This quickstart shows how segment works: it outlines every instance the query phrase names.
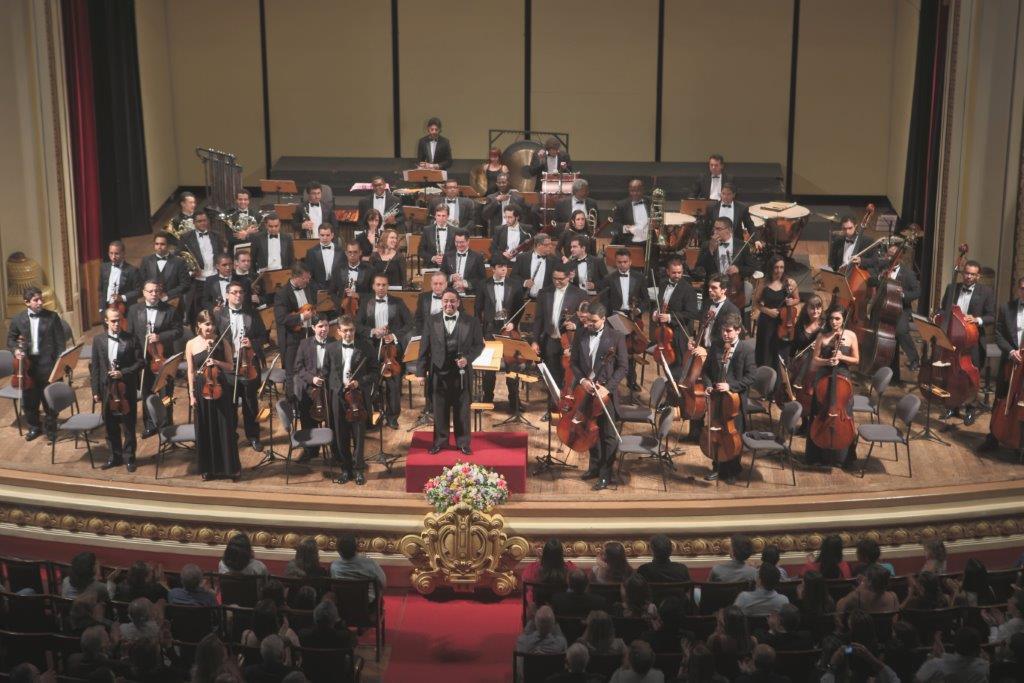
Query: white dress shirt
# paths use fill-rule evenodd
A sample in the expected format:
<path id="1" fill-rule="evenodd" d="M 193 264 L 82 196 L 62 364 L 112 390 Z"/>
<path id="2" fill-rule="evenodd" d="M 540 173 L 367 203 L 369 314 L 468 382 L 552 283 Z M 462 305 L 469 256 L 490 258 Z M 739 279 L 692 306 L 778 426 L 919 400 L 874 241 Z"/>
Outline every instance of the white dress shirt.
<path id="1" fill-rule="evenodd" d="M 377 196 L 379 195 L 373 194 L 373 208 L 377 210 L 382 216 L 385 212 L 386 204 L 386 194 Z"/>
<path id="2" fill-rule="evenodd" d="M 166 265 L 167 261 L 167 257 L 159 257 L 159 255 L 156 259 L 157 266 L 160 273 L 162 273 Z"/>
<path id="3" fill-rule="evenodd" d="M 534 252 L 532 256 L 531 270 L 533 282 L 533 286 L 529 290 L 531 298 L 535 298 L 542 287 L 546 274 L 546 270 L 547 262 L 546 258 L 541 257 Z"/>
<path id="4" fill-rule="evenodd" d="M 588 279 L 589 274 L 588 269 L 588 265 L 585 258 L 576 262 L 578 281 L 577 283 L 580 288 L 585 289 Z"/>
<path id="5" fill-rule="evenodd" d="M 313 229 L 315 232 L 323 222 L 323 213 L 321 204 L 314 205 L 310 204 L 308 207 L 308 216 L 313 225 Z"/>
<path id="6" fill-rule="evenodd" d="M 300 308 L 308 303 L 305 293 L 303 289 L 294 289 L 297 305 Z"/>
<path id="7" fill-rule="evenodd" d="M 429 152 L 430 163 L 435 163 L 436 150 L 437 144 L 437 140 L 431 140 L 428 142 Z"/>
<path id="8" fill-rule="evenodd" d="M 721 243 L 718 248 L 718 255 L 719 269 L 720 273 L 724 273 L 730 267 L 733 256 L 731 239 L 729 242 Z"/>
<path id="9" fill-rule="evenodd" d="M 662 306 L 667 305 L 673 294 L 676 286 L 676 283 L 668 282 L 665 287 L 662 298 Z"/>
<path id="10" fill-rule="evenodd" d="M 578 210 L 579 211 L 587 212 L 587 208 L 585 200 L 580 200 L 574 196 L 572 200 L 572 205 L 571 214 Z"/>
<path id="11" fill-rule="evenodd" d="M 501 281 L 493 280 L 493 289 L 497 310 L 504 310 L 504 305 L 505 287 L 504 280 Z"/>
<path id="12" fill-rule="evenodd" d="M 702 345 L 706 348 L 710 346 L 711 342 L 711 336 L 715 321 L 720 310 L 726 299 L 724 299 L 717 303 L 712 303 L 709 310 L 713 310 L 713 314 L 705 332 Z"/>
<path id="13" fill-rule="evenodd" d="M 431 294 L 431 306 L 430 311 L 431 315 L 441 312 L 442 308 L 442 303 L 441 298 L 437 295 Z"/>
<path id="14" fill-rule="evenodd" d="M 445 202 L 449 213 L 449 221 L 454 224 L 458 225 L 460 223 L 459 216 L 459 203 L 458 198 L 452 199 L 445 198 Z"/>
<path id="15" fill-rule="evenodd" d="M 147 324 L 151 326 L 155 326 L 155 322 L 158 311 L 157 306 L 151 307 L 147 305 L 145 310 L 146 312 L 146 316 Z"/>
<path id="16" fill-rule="evenodd" d="M 29 348 L 29 355 L 39 355 L 39 324 L 40 320 L 39 315 L 29 312 L 30 330 L 30 334 L 31 338 Z"/>
<path id="17" fill-rule="evenodd" d="M 630 291 L 630 278 L 626 273 L 627 277 L 622 277 L 622 273 L 619 271 L 615 271 L 618 279 L 622 302 L 620 305 L 620 310 L 628 312 L 630 304 L 629 299 Z"/>
<path id="18" fill-rule="evenodd" d="M 1020 349 L 1024 340 L 1024 301 L 1018 299 L 1017 306 L 1017 348 Z"/>
<path id="19" fill-rule="evenodd" d="M 558 159 L 557 155 L 548 154 L 546 157 L 546 164 L 547 172 L 552 173 L 558 172 Z"/>
<path id="20" fill-rule="evenodd" d="M 355 286 L 355 284 L 358 280 L 358 267 L 353 267 L 350 265 L 346 268 L 348 268 L 348 281 L 346 285 L 346 289 L 350 285 L 353 289 Z"/>
<path id="21" fill-rule="evenodd" d="M 314 338 L 315 342 L 316 358 L 316 367 L 318 371 L 322 370 L 326 351 L 326 340 L 321 340 Z"/>
<path id="22" fill-rule="evenodd" d="M 111 264 L 110 274 L 108 282 L 107 295 L 107 301 L 109 302 L 114 295 L 114 293 L 119 286 L 122 271 L 121 267 Z"/>
<path id="23" fill-rule="evenodd" d="M 465 252 L 456 252 L 455 258 L 456 273 L 464 280 L 465 274 L 466 263 L 468 259 L 468 250 Z"/>
<path id="24" fill-rule="evenodd" d="M 271 239 L 268 235 L 267 246 L 267 270 L 278 270 L 283 268 L 281 253 L 281 242 L 282 238 L 279 236 Z"/>
<path id="25" fill-rule="evenodd" d="M 374 317 L 375 323 L 375 327 L 382 328 L 389 326 L 388 303 L 388 299 L 385 295 L 383 302 L 378 299 L 375 299 Z"/>
<path id="26" fill-rule="evenodd" d="M 244 335 L 244 315 L 241 309 L 234 309 L 229 307 L 228 312 L 229 322 L 232 332 L 233 343 L 238 349 L 240 340 Z"/>
<path id="27" fill-rule="evenodd" d="M 551 336 L 557 339 L 560 335 L 560 326 L 563 304 L 567 288 L 560 289 L 556 287 L 553 296 L 551 326 Z"/>
<path id="28" fill-rule="evenodd" d="M 458 317 L 458 311 L 449 319 L 449 315 L 444 315 L 444 323 L 446 334 L 450 336 L 454 333 L 455 327 L 457 323 Z"/>
<path id="29" fill-rule="evenodd" d="M 844 242 L 842 265 L 849 264 L 855 253 L 856 243 L 857 241 L 855 237 L 852 242 L 848 241 Z"/>
<path id="30" fill-rule="evenodd" d="M 592 336 L 589 341 L 589 353 L 591 361 L 591 370 L 588 376 L 589 379 L 593 380 L 596 375 L 596 370 L 597 352 L 600 344 L 600 340 L 603 333 L 603 328 Z"/>
<path id="31" fill-rule="evenodd" d="M 116 336 L 112 338 L 108 332 L 107 336 L 108 352 L 108 360 L 110 365 L 112 366 L 116 363 L 118 358 L 119 341 Z"/>
<path id="32" fill-rule="evenodd" d="M 220 290 L 220 297 L 223 301 L 227 301 L 227 296 L 226 291 L 231 282 L 230 277 L 226 278 L 220 277 L 218 273 L 218 283 Z"/>
<path id="33" fill-rule="evenodd" d="M 648 221 L 649 221 L 645 204 L 642 202 L 632 204 L 635 230 L 632 236 L 632 242 L 636 243 L 645 242 L 648 238 Z"/>
<path id="34" fill-rule="evenodd" d="M 721 176 L 711 176 L 711 183 L 709 191 L 709 199 L 720 200 L 720 195 L 722 180 Z"/>
<path id="35" fill-rule="evenodd" d="M 327 249 L 321 244 L 321 254 L 325 271 L 325 273 L 329 278 L 332 272 L 334 257 L 335 259 L 335 251 L 332 245 L 327 245 Z"/>
<path id="36" fill-rule="evenodd" d="M 211 237 L 209 231 L 201 232 L 197 230 L 195 232 L 200 251 L 202 257 L 203 265 L 201 272 L 195 279 L 202 281 L 216 273 L 216 269 L 214 261 L 214 254 Z"/>
<path id="37" fill-rule="evenodd" d="M 518 223 L 515 225 L 509 225 L 507 231 L 507 239 L 506 250 L 514 250 L 521 243 L 521 230 Z"/>
<path id="38" fill-rule="evenodd" d="M 446 250 L 447 242 L 447 236 L 448 232 L 446 227 L 441 227 L 439 226 L 436 231 L 436 242 L 435 246 L 438 254 L 443 255 Z M 454 219 L 452 219 L 454 223 Z"/>
<path id="39" fill-rule="evenodd" d="M 957 300 L 957 304 L 963 313 L 967 313 L 969 305 L 973 295 L 974 290 L 974 286 L 969 287 L 969 288 L 961 286 Z"/>
<path id="40" fill-rule="evenodd" d="M 343 384 L 346 385 L 351 381 L 351 374 L 352 368 L 351 363 L 354 352 L 354 346 L 347 349 L 343 343 L 342 351 L 343 361 Z"/>
<path id="41" fill-rule="evenodd" d="M 732 203 L 727 205 L 721 204 L 719 208 L 719 218 L 727 217 L 735 224 L 735 205 L 736 204 Z"/>

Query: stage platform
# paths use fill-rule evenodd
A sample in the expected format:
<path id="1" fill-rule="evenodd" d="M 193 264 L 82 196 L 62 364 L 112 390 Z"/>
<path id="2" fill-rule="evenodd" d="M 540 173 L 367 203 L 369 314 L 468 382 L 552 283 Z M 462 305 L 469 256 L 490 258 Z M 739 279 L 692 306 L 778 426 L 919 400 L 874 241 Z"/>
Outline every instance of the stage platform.
<path id="1" fill-rule="evenodd" d="M 340 157 L 282 156 L 271 167 L 271 178 L 295 180 L 300 187 L 312 180 L 331 185 L 338 206 L 354 206 L 360 197 L 349 195 L 349 188 L 356 182 L 368 182 L 373 175 L 382 174 L 392 184 L 401 183 L 403 170 L 415 168 L 415 159 Z M 692 183 L 707 169 L 707 161 L 675 162 L 574 161 L 574 166 L 590 183 L 591 196 L 597 201 L 616 201 L 626 198 L 628 182 L 634 178 L 641 178 L 649 190 L 656 185 L 664 189 L 670 199 L 688 196 Z M 783 198 L 783 173 L 780 163 L 736 163 L 728 163 L 728 171 L 734 176 L 739 189 L 738 198 L 748 204 Z M 455 177 L 462 183 L 468 183 L 470 170 L 483 160 L 456 160 L 449 170 L 449 177 Z"/>

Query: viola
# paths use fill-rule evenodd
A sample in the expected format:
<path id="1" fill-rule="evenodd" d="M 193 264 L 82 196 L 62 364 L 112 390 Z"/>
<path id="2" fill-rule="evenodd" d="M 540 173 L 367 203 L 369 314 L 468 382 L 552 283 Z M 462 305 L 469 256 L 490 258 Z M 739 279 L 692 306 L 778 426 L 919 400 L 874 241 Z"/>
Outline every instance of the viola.
<path id="1" fill-rule="evenodd" d="M 822 449 L 841 450 L 849 447 L 856 437 L 856 427 L 851 416 L 846 410 L 852 400 L 853 388 L 849 378 L 839 373 L 837 364 L 827 375 L 822 376 L 815 385 L 815 396 L 820 410 L 811 423 L 809 435 L 812 441 Z M 834 335 L 832 357 L 837 358 L 840 352 L 844 334 L 845 326 Z"/>
<path id="2" fill-rule="evenodd" d="M 1002 446 L 1015 450 L 1020 450 L 1022 442 L 1022 430 L 1024 430 L 1024 396 L 1022 382 L 1024 375 L 1024 368 L 1020 363 L 1016 363 L 1011 360 L 1006 369 L 1009 374 L 1006 394 L 997 398 L 993 406 L 990 427 L 990 433 Z"/>
<path id="3" fill-rule="evenodd" d="M 385 378 L 397 377 L 401 371 L 401 363 L 399 359 L 399 349 L 396 339 L 389 342 L 384 340 L 390 335 L 388 328 L 385 328 L 381 341 L 379 352 L 379 359 L 381 366 L 381 375 Z"/>
<path id="4" fill-rule="evenodd" d="M 707 409 L 704 428 L 700 441 L 701 451 L 709 458 L 718 462 L 729 462 L 739 457 L 742 449 L 742 439 L 734 420 L 741 410 L 741 397 L 738 392 L 709 390 L 707 400 Z M 719 370 L 719 377 L 724 381 L 727 367 L 736 345 L 725 345 Z"/>
<path id="5" fill-rule="evenodd" d="M 162 369 L 166 359 L 165 356 L 163 343 L 158 340 L 156 342 L 150 343 L 147 336 L 147 340 L 145 353 L 150 370 L 156 376 Z M 154 328 L 153 324 L 147 322 L 147 335 L 152 335 L 154 332 Z"/>
<path id="6" fill-rule="evenodd" d="M 356 423 L 364 421 L 367 417 L 366 410 L 365 398 L 361 388 L 357 385 L 350 388 L 344 388 L 342 394 L 342 403 L 344 410 L 344 419 L 350 423 Z M 357 376 L 367 360 L 363 358 L 352 373 L 353 378 Z"/>
<path id="7" fill-rule="evenodd" d="M 682 363 L 683 367 L 680 385 L 682 397 L 682 409 L 683 417 L 690 420 L 700 419 L 705 415 L 707 406 L 707 394 L 703 379 L 704 358 L 687 347 L 683 354 Z M 708 327 L 711 323 L 714 315 L 713 311 L 709 309 L 694 338 L 698 345 L 703 338 Z"/>
<path id="8" fill-rule="evenodd" d="M 326 384 L 315 385 L 311 383 L 308 392 L 310 400 L 309 414 L 313 421 L 320 423 L 327 421 L 328 414 L 327 407 L 327 388 Z M 322 372 L 317 372 L 316 377 L 323 379 L 324 377 Z"/>
<path id="9" fill-rule="evenodd" d="M 128 331 L 127 308 L 125 301 L 121 299 L 118 290 L 118 285 L 115 283 L 112 297 L 113 301 L 109 302 L 107 307 L 117 310 L 121 316 L 119 326 L 121 331 Z"/>
<path id="10" fill-rule="evenodd" d="M 259 370 L 256 362 L 255 349 L 251 346 L 246 347 L 241 347 L 238 351 L 238 374 L 239 379 L 250 380 L 256 380 L 259 376 Z"/>
<path id="11" fill-rule="evenodd" d="M 315 313 L 315 309 L 314 305 L 310 303 L 304 304 L 295 312 L 301 316 L 303 315 Z M 298 324 L 292 326 L 290 330 L 294 333 L 301 333 L 306 327 L 301 319 Z"/>
<path id="12" fill-rule="evenodd" d="M 670 324 L 666 322 L 658 322 L 653 333 L 655 344 L 654 354 L 656 359 L 660 364 L 662 357 L 667 364 L 671 365 L 676 361 L 676 356 L 674 344 L 674 332 Z M 668 315 L 669 311 L 668 302 L 663 302 L 660 311 L 661 315 Z M 659 294 L 659 298 L 663 298 L 663 294 Z"/>
<path id="13" fill-rule="evenodd" d="M 114 416 L 125 416 L 129 414 L 131 407 L 128 398 L 128 391 L 127 384 L 123 377 L 116 379 L 108 375 L 107 408 L 110 414 Z M 118 371 L 119 367 L 118 362 L 115 360 L 111 362 L 111 372 Z"/>
<path id="14" fill-rule="evenodd" d="M 606 409 L 604 402 L 610 400 L 610 391 L 603 399 L 585 389 L 581 382 L 572 393 L 572 405 L 562 412 L 557 428 L 557 434 L 562 443 L 572 450 L 579 453 L 585 452 L 596 445 L 600 435 L 597 421 Z M 615 347 L 611 346 L 594 369 L 601 367 L 610 360 L 615 353 Z"/>
<path id="15" fill-rule="evenodd" d="M 17 389 L 27 390 L 31 389 L 35 386 L 35 382 L 30 373 L 31 367 L 31 363 L 27 351 L 27 342 L 23 336 L 18 336 L 17 347 L 22 353 L 19 359 L 16 355 L 13 360 L 13 373 L 11 381 L 11 387 Z"/>
<path id="16" fill-rule="evenodd" d="M 209 343 L 209 353 L 206 361 L 199 372 L 203 377 L 204 382 L 201 391 L 201 397 L 206 400 L 218 400 L 223 396 L 222 375 L 222 370 L 218 364 L 214 361 L 213 357 L 215 346 L 212 340 Z"/>

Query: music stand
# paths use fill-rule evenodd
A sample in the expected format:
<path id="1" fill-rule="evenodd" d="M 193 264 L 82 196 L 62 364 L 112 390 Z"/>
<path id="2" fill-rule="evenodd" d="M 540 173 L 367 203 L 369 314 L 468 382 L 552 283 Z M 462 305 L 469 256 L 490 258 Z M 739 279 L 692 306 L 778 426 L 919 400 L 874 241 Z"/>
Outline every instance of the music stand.
<path id="1" fill-rule="evenodd" d="M 274 206 L 275 213 L 277 213 L 282 222 L 288 221 L 292 221 L 294 217 L 295 211 L 298 206 L 296 203 L 275 203 Z"/>
<path id="2" fill-rule="evenodd" d="M 305 259 L 308 251 L 319 243 L 319 239 L 305 238 L 293 238 L 294 257 L 296 261 Z"/>
<path id="3" fill-rule="evenodd" d="M 414 362 L 418 363 L 420 348 L 420 344 L 421 336 L 412 336 L 408 342 L 403 357 L 403 362 L 407 364 Z M 427 410 L 426 401 L 423 410 L 417 419 L 414 428 L 433 424 L 433 416 L 431 412 Z M 410 387 L 410 409 L 411 407 L 411 396 L 412 390 Z M 430 387 L 426 384 L 427 379 L 425 377 L 425 386 Z M 429 372 L 429 367 L 425 369 Z"/>
<path id="4" fill-rule="evenodd" d="M 319 313 L 329 312 L 333 314 L 335 311 L 335 303 L 327 290 L 318 290 L 316 296 L 315 310 Z"/>
<path id="5" fill-rule="evenodd" d="M 422 225 L 426 225 L 428 214 L 426 207 L 408 206 L 403 206 L 401 210 L 402 214 L 408 223 Z"/>
<path id="6" fill-rule="evenodd" d="M 493 340 L 501 345 L 502 359 L 506 363 L 506 367 L 525 362 L 540 362 L 540 357 L 527 342 L 500 335 L 495 335 Z M 498 423 L 494 426 L 502 426 L 510 424 L 522 424 L 531 429 L 539 429 L 526 418 L 522 411 L 522 399 L 517 395 L 515 401 L 508 397 L 514 414 L 508 418 Z M 517 392 L 522 383 L 518 381 L 518 373 L 506 369 L 506 374 L 515 375 Z"/>
<path id="7" fill-rule="evenodd" d="M 84 343 L 79 343 L 73 347 L 64 351 L 59 355 L 47 381 L 48 385 L 64 379 L 71 385 L 73 371 L 80 359 L 82 349 L 84 348 Z"/>
<path id="8" fill-rule="evenodd" d="M 264 270 L 257 281 L 262 283 L 262 289 L 265 294 L 276 294 L 279 288 L 291 278 L 291 270 L 283 268 L 272 270 Z"/>
<path id="9" fill-rule="evenodd" d="M 166 359 L 154 381 L 152 391 L 153 394 L 159 394 L 166 386 L 169 380 L 173 386 L 173 379 L 184 356 L 184 351 L 173 354 Z"/>
<path id="10" fill-rule="evenodd" d="M 537 464 L 533 471 L 534 475 L 540 474 L 546 471 L 551 473 L 553 480 L 555 469 L 578 469 L 577 465 L 569 464 L 567 459 L 555 457 L 553 453 L 552 432 L 552 425 L 556 420 L 559 414 L 557 410 L 561 396 L 561 392 L 545 363 L 538 361 L 537 366 L 548 393 L 550 418 L 548 422 L 547 439 L 547 452 L 541 456 L 535 456 Z"/>
<path id="11" fill-rule="evenodd" d="M 536 206 L 540 199 L 540 194 L 537 192 L 530 191 L 526 192 L 519 192 L 525 204 L 530 207 Z"/>
<path id="12" fill-rule="evenodd" d="M 913 314 L 913 323 L 926 347 L 921 359 L 928 359 L 936 345 L 941 348 L 954 352 L 956 348 L 942 329 L 926 318 L 917 314 Z M 925 394 L 926 410 L 925 427 L 921 432 L 915 435 L 909 434 L 909 424 L 908 428 L 908 441 L 912 439 L 923 439 L 927 441 L 933 441 L 947 446 L 951 445 L 932 432 L 930 422 L 932 401 L 933 395 L 942 398 L 947 398 L 950 394 L 934 384 L 935 367 L 942 367 L 941 364 L 933 363 L 932 384 L 926 385 L 919 384 L 918 389 Z"/>
<path id="13" fill-rule="evenodd" d="M 447 171 L 440 169 L 421 169 L 417 168 L 402 171 L 404 181 L 406 182 L 423 184 L 440 183 L 447 180 Z"/>
<path id="14" fill-rule="evenodd" d="M 280 200 L 282 194 L 294 197 L 298 192 L 297 185 L 294 180 L 274 179 L 260 179 L 260 186 L 261 192 L 265 195 L 270 194 L 274 194 L 278 195 L 277 199 Z M 278 200 L 275 204 L 281 203 Z"/>
<path id="15" fill-rule="evenodd" d="M 680 201 L 680 213 L 687 214 L 696 217 L 699 223 L 710 211 L 713 207 L 719 203 L 717 200 L 705 199 L 684 199 Z"/>
<path id="16" fill-rule="evenodd" d="M 459 185 L 459 195 L 463 197 L 474 199 L 481 198 L 482 195 L 474 188 L 472 186 L 464 185 Z"/>

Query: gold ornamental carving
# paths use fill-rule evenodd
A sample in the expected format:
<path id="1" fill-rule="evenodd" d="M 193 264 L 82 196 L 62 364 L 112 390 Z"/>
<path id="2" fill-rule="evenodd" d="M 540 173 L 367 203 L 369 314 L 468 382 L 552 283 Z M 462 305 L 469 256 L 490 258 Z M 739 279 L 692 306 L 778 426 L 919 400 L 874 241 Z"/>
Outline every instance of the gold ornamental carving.
<path id="1" fill-rule="evenodd" d="M 422 531 L 417 535 L 407 535 L 400 540 L 399 549 L 413 564 L 412 583 L 421 594 L 430 594 L 440 586 L 446 586 L 460 592 L 468 592 L 480 587 L 489 588 L 499 596 L 509 595 L 516 587 L 518 581 L 512 569 L 527 555 L 529 543 L 521 537 L 509 537 L 504 530 L 504 519 L 500 514 L 480 512 L 461 502 L 442 513 L 428 513 L 424 519 Z"/>
<path id="2" fill-rule="evenodd" d="M 6 300 L 7 310 L 14 311 L 22 311 L 24 306 L 23 293 L 27 287 L 38 287 L 42 292 L 44 307 L 58 313 L 62 312 L 54 294 L 52 287 L 47 283 L 47 279 L 42 267 L 37 261 L 30 259 L 24 252 L 13 252 L 7 259 L 6 266 L 7 281 L 6 286 Z"/>

